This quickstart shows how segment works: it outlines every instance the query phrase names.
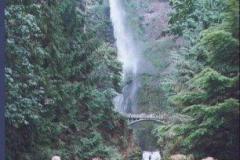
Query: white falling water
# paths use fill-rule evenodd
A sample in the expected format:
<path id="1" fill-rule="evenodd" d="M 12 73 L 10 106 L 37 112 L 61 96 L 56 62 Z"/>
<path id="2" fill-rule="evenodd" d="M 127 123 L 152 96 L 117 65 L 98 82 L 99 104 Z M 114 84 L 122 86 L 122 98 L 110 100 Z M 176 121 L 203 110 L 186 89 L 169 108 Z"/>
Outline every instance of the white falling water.
<path id="1" fill-rule="evenodd" d="M 113 25 L 114 31 L 114 35 L 116 39 L 116 43 L 118 52 L 118 56 L 119 60 L 123 63 L 123 73 L 125 77 L 128 72 L 129 72 L 136 75 L 138 66 L 137 68 L 138 61 L 136 45 L 135 45 L 132 37 L 130 32 L 127 28 L 126 26 L 125 19 L 126 14 L 121 5 L 120 0 L 110 0 L 110 8 L 111 18 Z"/>
<path id="2" fill-rule="evenodd" d="M 116 110 L 123 113 L 132 113 L 137 112 L 137 108 L 136 103 L 137 100 L 136 95 L 138 90 L 140 86 L 140 83 L 138 79 L 138 67 L 139 62 L 141 61 L 140 58 L 139 52 L 131 34 L 131 33 L 127 26 L 127 23 L 125 22 L 126 18 L 126 14 L 122 6 L 121 1 L 122 0 L 109 0 L 110 4 L 110 11 L 114 32 L 114 36 L 116 40 L 116 44 L 117 48 L 118 56 L 119 61 L 122 62 L 123 66 L 123 80 L 128 81 L 126 85 L 123 89 L 122 94 L 120 94 L 114 98 L 114 102 Z M 144 150 L 143 155 L 143 160 L 161 160 L 161 157 L 159 151 L 149 152 Z"/>
<path id="3" fill-rule="evenodd" d="M 139 83 L 136 77 L 137 77 L 138 68 L 139 56 L 138 51 L 135 44 L 132 36 L 131 33 L 127 27 L 125 20 L 126 16 L 125 12 L 120 2 L 122 2 L 119 0 L 109 0 L 110 4 L 110 8 L 111 18 L 114 30 L 114 36 L 116 39 L 116 43 L 119 61 L 122 62 L 123 66 L 123 80 L 125 80 L 131 77 L 132 82 L 123 89 L 123 94 L 119 94 L 116 98 L 115 96 L 114 102 L 116 109 L 120 112 L 132 112 L 136 111 L 136 94 L 139 87 Z"/>
<path id="4" fill-rule="evenodd" d="M 154 152 L 148 151 L 143 151 L 143 154 L 142 159 L 145 160 L 161 160 L 161 156 L 159 152 L 160 151 L 152 151 Z"/>

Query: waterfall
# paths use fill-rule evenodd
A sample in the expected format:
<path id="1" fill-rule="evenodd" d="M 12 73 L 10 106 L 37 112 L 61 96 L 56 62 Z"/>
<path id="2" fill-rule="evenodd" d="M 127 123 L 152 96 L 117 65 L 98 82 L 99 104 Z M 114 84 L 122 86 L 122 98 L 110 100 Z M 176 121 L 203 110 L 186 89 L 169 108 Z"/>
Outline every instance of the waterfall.
<path id="1" fill-rule="evenodd" d="M 140 84 L 138 78 L 137 80 L 138 68 L 139 56 L 139 52 L 134 42 L 133 37 L 130 30 L 127 26 L 126 21 L 125 23 L 126 15 L 121 3 L 121 0 L 109 0 L 110 4 L 110 8 L 111 18 L 113 26 L 114 32 L 114 36 L 116 40 L 116 42 L 118 57 L 119 61 L 122 63 L 123 67 L 123 80 L 126 84 L 124 88 L 123 89 L 122 94 L 120 94 L 114 98 L 114 102 L 116 110 L 120 112 L 127 113 L 137 112 L 136 101 L 136 94 L 138 90 Z"/>
<path id="2" fill-rule="evenodd" d="M 138 113 L 137 100 L 137 93 L 141 85 L 140 81 L 138 77 L 143 73 L 146 72 L 150 73 L 154 72 L 152 68 L 141 56 L 138 48 L 131 33 L 132 33 L 126 22 L 127 16 L 121 3 L 123 0 L 109 0 L 110 4 L 110 14 L 113 26 L 114 32 L 114 36 L 116 40 L 118 59 L 123 65 L 123 75 L 122 75 L 125 86 L 123 87 L 122 94 L 117 95 L 114 99 L 114 104 L 117 111 L 121 113 Z M 143 160 L 160 160 L 161 158 L 159 151 L 143 151 Z"/>

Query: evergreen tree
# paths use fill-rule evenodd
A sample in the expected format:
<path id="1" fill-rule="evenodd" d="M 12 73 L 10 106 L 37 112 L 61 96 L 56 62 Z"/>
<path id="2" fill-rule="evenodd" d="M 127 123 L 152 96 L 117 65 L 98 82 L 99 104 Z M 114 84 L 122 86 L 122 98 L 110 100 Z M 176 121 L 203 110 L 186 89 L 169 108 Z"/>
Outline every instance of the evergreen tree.
<path id="1" fill-rule="evenodd" d="M 77 159 L 88 160 L 94 157 L 111 158 L 112 154 L 119 157 L 119 150 L 124 149 L 126 143 L 119 137 L 126 137 L 128 133 L 125 122 L 118 114 L 113 111 L 112 99 L 115 93 L 120 87 L 121 65 L 116 59 L 116 51 L 109 42 L 104 40 L 108 38 L 97 39 L 96 34 L 103 36 L 97 32 L 97 28 L 91 29 L 88 23 L 92 20 L 90 15 L 82 8 L 86 3 L 82 1 L 73 0 L 53 1 L 29 1 L 8 1 L 6 11 L 7 47 L 7 60 L 6 73 L 7 93 L 6 118 L 6 133 L 7 139 L 6 143 L 7 156 L 7 160 L 48 159 L 55 154 L 59 155 L 64 159 Z M 105 16 L 106 19 L 110 17 Z"/>
<path id="2" fill-rule="evenodd" d="M 187 0 L 183 1 L 177 0 L 172 0 L 171 4 L 175 10 L 172 14 L 170 22 L 171 26 L 169 32 L 183 37 L 186 42 L 181 51 L 182 55 L 182 60 L 179 64 L 178 74 L 176 78 L 180 80 L 176 83 L 172 84 L 175 89 L 176 95 L 169 98 L 169 101 L 176 111 L 186 114 L 192 117 L 192 121 L 188 122 L 157 127 L 154 132 L 159 138 L 159 145 L 164 147 L 167 155 L 178 151 L 188 154 L 193 153 L 195 157 L 200 158 L 207 156 L 213 156 L 221 160 L 239 159 L 239 100 L 239 40 L 236 35 L 238 32 L 238 19 L 239 15 L 238 10 L 239 3 L 235 0 L 224 1 L 220 0 L 215 1 L 207 0 L 195 1 Z"/>

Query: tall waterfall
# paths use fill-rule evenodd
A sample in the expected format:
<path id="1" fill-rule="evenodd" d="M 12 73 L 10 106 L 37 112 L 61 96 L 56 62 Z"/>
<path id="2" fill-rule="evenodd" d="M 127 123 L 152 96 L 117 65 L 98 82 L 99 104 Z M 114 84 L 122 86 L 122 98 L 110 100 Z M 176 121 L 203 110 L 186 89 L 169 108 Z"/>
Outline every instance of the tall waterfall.
<path id="1" fill-rule="evenodd" d="M 110 8 L 111 18 L 113 24 L 114 32 L 114 36 L 116 39 L 116 43 L 119 61 L 122 62 L 123 66 L 123 79 L 126 84 L 124 88 L 123 89 L 122 93 L 115 97 L 114 101 L 117 111 L 127 113 L 137 112 L 136 103 L 136 94 L 140 84 L 137 78 L 138 71 L 139 53 L 137 49 L 132 36 L 130 30 L 127 26 L 127 23 L 125 22 L 126 16 L 126 14 L 122 6 L 121 1 L 122 0 L 109 0 L 110 4 Z"/>
<path id="2" fill-rule="evenodd" d="M 110 4 L 110 11 L 114 32 L 114 36 L 116 40 L 116 43 L 119 61 L 123 63 L 123 80 L 125 84 L 124 89 L 123 87 L 122 93 L 115 97 L 114 100 L 115 107 L 118 112 L 125 113 L 134 113 L 138 112 L 137 101 L 137 93 L 139 88 L 141 84 L 139 79 L 139 75 L 145 72 L 151 72 L 151 65 L 147 64 L 145 60 L 140 56 L 140 53 L 129 28 L 126 22 L 127 16 L 121 3 L 123 0 L 109 0 Z M 143 160 L 160 160 L 161 156 L 159 151 L 143 151 Z M 145 66 L 141 66 L 141 70 L 140 70 L 140 64 Z M 145 67 L 146 71 L 143 71 Z"/>

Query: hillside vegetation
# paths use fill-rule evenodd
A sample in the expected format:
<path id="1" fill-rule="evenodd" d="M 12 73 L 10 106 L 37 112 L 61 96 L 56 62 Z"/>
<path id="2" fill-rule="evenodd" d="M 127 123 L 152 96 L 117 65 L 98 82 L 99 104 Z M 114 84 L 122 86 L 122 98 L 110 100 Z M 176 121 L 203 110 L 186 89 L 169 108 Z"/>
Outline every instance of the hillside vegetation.
<path id="1" fill-rule="evenodd" d="M 110 15 L 108 0 L 7 0 L 5 12 L 6 40 L 6 106 L 5 110 L 6 126 L 6 160 L 50 160 L 53 155 L 59 155 L 64 160 L 92 160 L 97 157 L 103 160 L 141 160 L 141 151 L 134 142 L 135 140 L 142 150 L 160 150 L 162 157 L 166 160 L 172 155 L 180 153 L 193 156 L 196 160 L 211 156 L 220 160 L 235 160 L 240 159 L 239 150 L 239 92 L 239 0 L 121 0 L 122 6 L 126 12 L 126 28 L 133 37 L 138 53 L 133 54 L 141 57 L 135 79 L 139 84 L 136 93 L 136 114 L 141 113 L 152 114 L 164 112 L 168 115 L 189 117 L 190 121 L 177 120 L 167 124 L 161 124 L 144 121 L 133 126 L 131 131 L 127 126 L 127 121 L 115 111 L 112 101 L 132 79 L 122 81 L 122 65 L 117 59 L 117 52 Z"/>
<path id="2" fill-rule="evenodd" d="M 95 157 L 99 157 L 116 160 L 122 157 L 120 153 L 126 149 L 129 131 L 127 130 L 125 121 L 118 114 L 113 111 L 112 99 L 116 90 L 120 88 L 121 65 L 116 59 L 116 49 L 112 46 L 113 38 L 111 23 L 109 17 L 109 10 L 106 1 L 54 0 L 24 0 L 20 1 L 16 0 L 8 0 L 5 12 L 6 18 L 6 31 L 7 37 L 6 52 L 7 56 L 6 73 L 7 96 L 6 105 L 6 160 L 38 160 L 49 159 L 54 155 L 59 155 L 64 159 L 75 159 L 88 160 Z"/>
<path id="3" fill-rule="evenodd" d="M 152 127 L 152 135 L 150 139 L 146 140 L 140 138 L 148 133 L 149 138 L 149 130 L 151 125 L 146 124 L 140 129 L 136 129 L 136 135 L 143 141 L 151 141 L 157 137 L 158 141 L 158 146 L 163 152 L 164 157 L 168 157 L 171 154 L 179 153 L 192 154 L 198 159 L 208 156 L 212 156 L 222 160 L 226 160 L 239 159 L 239 61 L 239 2 L 236 0 L 218 0 L 214 1 L 210 0 L 172 0 L 168 1 L 162 0 L 124 0 L 124 4 L 127 10 L 128 22 L 145 59 L 154 66 L 155 72 L 146 73 L 141 75 L 141 87 L 138 94 L 138 105 L 140 112 L 152 112 L 167 111 L 173 114 L 178 113 L 185 114 L 192 117 L 193 121 L 185 123 L 179 123 L 164 126 L 164 125 Z"/>
<path id="4" fill-rule="evenodd" d="M 171 0 L 170 3 L 174 10 L 170 16 L 170 24 L 169 33 L 179 36 L 184 37 L 185 45 L 180 48 L 180 58 L 177 66 L 178 71 L 175 77 L 176 81 L 172 85 L 176 95 L 169 97 L 169 104 L 178 112 L 189 115 L 194 119 L 191 122 L 167 125 L 169 126 L 160 126 L 154 131 L 155 135 L 159 137 L 159 145 L 165 149 L 166 154 L 180 152 L 193 155 L 198 158 L 210 155 L 220 160 L 226 160 L 239 159 L 239 66 L 239 10 L 239 4 L 237 0 L 230 0 L 226 1 L 220 0 L 213 1 L 209 0 L 202 0 L 198 1 L 190 0 Z"/>

